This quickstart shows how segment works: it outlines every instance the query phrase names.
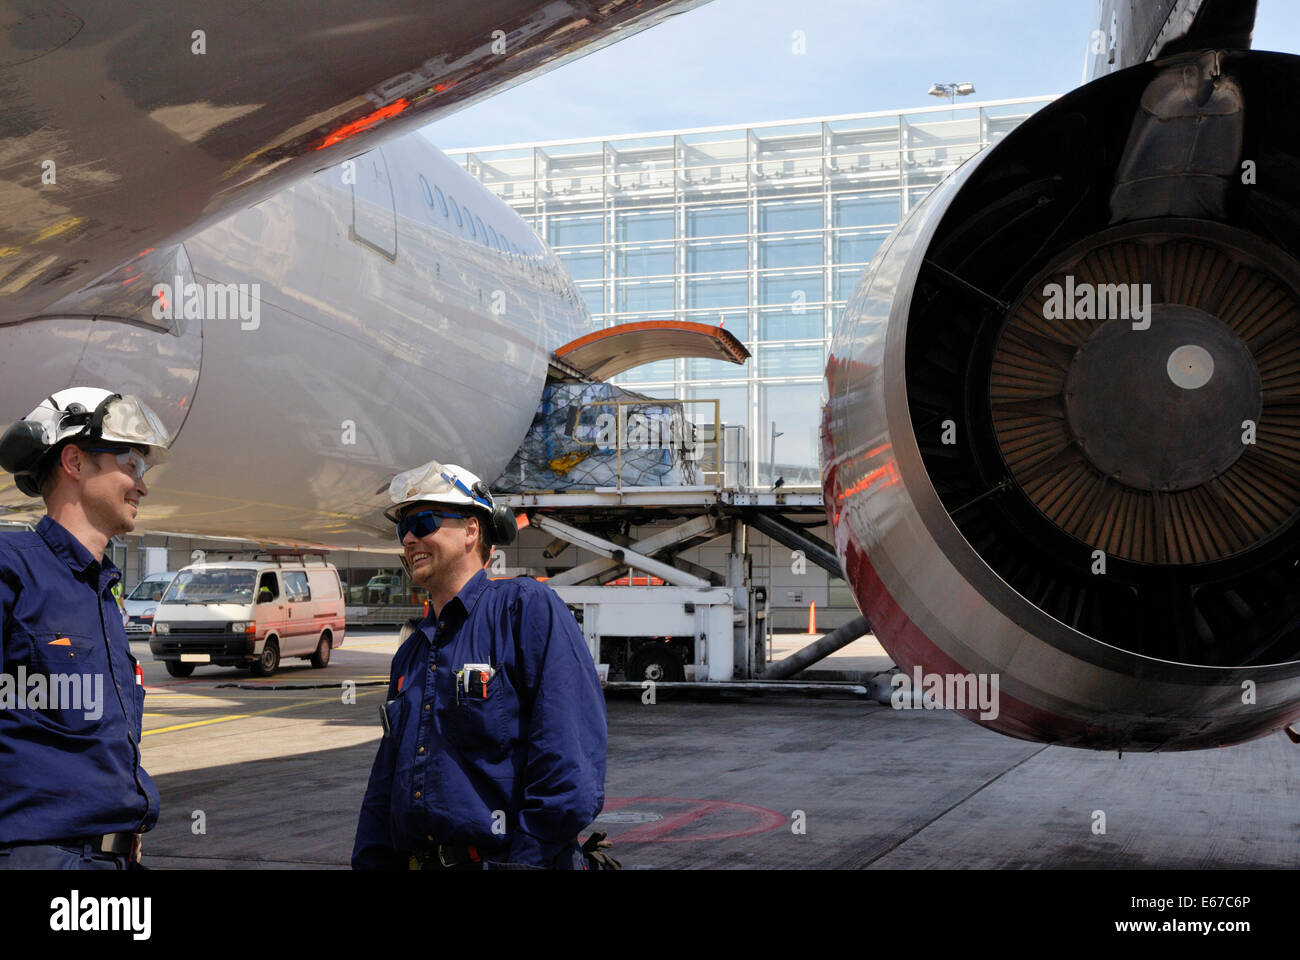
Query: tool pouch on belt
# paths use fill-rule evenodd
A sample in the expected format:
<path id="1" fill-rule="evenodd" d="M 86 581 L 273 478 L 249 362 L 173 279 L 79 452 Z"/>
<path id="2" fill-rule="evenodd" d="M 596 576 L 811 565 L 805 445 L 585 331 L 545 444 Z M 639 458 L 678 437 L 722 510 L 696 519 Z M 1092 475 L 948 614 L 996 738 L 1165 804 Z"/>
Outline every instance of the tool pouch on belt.
<path id="1" fill-rule="evenodd" d="M 612 846 L 612 842 L 607 840 L 605 832 L 593 832 L 583 844 L 581 850 L 589 870 L 618 870 L 622 869 L 621 863 L 604 851 Z"/>

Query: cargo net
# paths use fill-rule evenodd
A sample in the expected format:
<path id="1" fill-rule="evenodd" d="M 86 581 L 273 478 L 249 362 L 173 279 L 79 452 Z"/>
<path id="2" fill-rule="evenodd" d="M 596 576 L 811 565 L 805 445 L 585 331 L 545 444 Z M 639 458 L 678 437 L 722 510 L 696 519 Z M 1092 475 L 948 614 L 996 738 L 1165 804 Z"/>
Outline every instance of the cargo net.
<path id="1" fill-rule="evenodd" d="M 699 484 L 695 427 L 684 415 L 682 403 L 644 396 L 606 383 L 551 383 L 546 385 L 538 411 L 521 447 L 492 489 L 510 493 L 583 489 L 622 486 L 689 486 Z"/>

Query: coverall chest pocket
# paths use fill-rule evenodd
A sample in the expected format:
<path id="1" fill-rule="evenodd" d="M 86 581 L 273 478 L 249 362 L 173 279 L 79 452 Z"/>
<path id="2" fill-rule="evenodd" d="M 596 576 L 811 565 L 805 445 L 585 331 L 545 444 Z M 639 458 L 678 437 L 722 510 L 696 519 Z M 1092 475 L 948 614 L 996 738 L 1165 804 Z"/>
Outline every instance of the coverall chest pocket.
<path id="1" fill-rule="evenodd" d="M 106 689 L 112 684 L 102 640 L 75 633 L 15 633 L 6 655 L 5 686 L 13 686 L 0 693 L 4 706 L 26 710 L 40 722 L 55 729 L 75 733 L 83 733 L 96 729 L 105 709 Z"/>
<path id="2" fill-rule="evenodd" d="M 459 686 L 459 695 L 448 705 L 443 717 L 449 739 L 464 751 L 483 754 L 492 758 L 505 753 L 506 745 L 502 678 L 497 673 L 484 685 Z"/>
<path id="3" fill-rule="evenodd" d="M 395 698 L 384 702 L 380 709 L 380 720 L 383 730 L 383 736 L 386 738 L 399 739 L 405 719 L 404 701 L 408 698 L 400 694 Z"/>

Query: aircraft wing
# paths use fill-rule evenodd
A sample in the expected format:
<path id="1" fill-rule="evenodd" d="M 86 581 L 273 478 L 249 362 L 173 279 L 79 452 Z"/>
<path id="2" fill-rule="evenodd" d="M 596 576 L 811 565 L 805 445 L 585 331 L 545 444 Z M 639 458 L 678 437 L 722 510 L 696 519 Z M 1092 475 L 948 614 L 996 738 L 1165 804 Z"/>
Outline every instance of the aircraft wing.
<path id="1" fill-rule="evenodd" d="M 44 314 L 60 300 L 148 250 L 175 241 L 373 145 L 705 2 L 694 0 L 282 0 L 271 3 L 214 3 L 196 0 L 0 0 L 0 325 Z"/>

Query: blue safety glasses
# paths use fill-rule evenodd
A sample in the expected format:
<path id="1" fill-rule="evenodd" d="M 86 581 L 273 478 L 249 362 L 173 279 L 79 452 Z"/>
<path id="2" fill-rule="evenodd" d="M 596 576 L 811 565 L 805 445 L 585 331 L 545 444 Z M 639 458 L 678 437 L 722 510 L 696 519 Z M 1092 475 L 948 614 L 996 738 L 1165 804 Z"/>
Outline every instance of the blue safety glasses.
<path id="1" fill-rule="evenodd" d="M 412 533 L 417 539 L 422 538 L 440 529 L 445 519 L 464 519 L 465 515 L 452 512 L 445 512 L 430 510 L 421 510 L 401 516 L 397 523 L 397 538 L 399 543 L 403 542 L 407 533 Z"/>

